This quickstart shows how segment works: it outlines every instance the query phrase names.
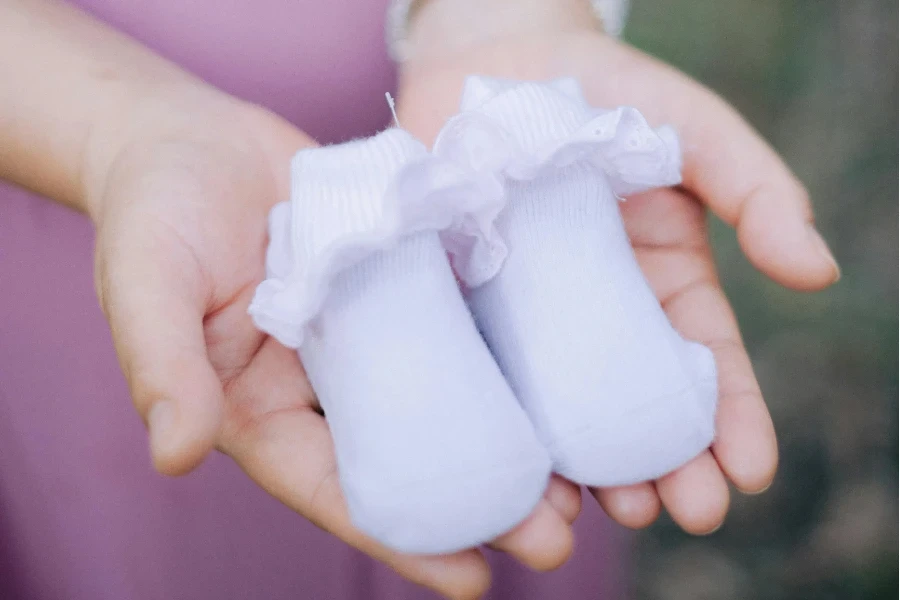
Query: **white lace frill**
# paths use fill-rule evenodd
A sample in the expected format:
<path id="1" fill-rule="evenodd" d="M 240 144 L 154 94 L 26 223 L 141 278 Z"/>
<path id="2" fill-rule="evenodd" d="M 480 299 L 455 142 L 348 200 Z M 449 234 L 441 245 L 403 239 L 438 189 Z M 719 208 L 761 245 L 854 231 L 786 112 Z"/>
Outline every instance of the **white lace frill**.
<path id="1" fill-rule="evenodd" d="M 344 144 L 300 151 L 291 162 L 291 199 L 274 207 L 269 216 L 270 243 L 267 253 L 267 278 L 258 287 L 248 311 L 258 327 L 291 348 L 302 345 L 307 327 L 326 301 L 332 280 L 343 270 L 406 236 L 423 231 L 438 231 L 458 277 L 470 288 L 486 282 L 498 272 L 508 251 L 493 224 L 505 205 L 504 181 L 528 180 L 573 163 L 587 161 L 605 175 L 613 192 L 619 197 L 680 182 L 680 155 L 676 134 L 669 128 L 652 129 L 636 109 L 624 107 L 607 111 L 589 107 L 575 79 L 521 83 L 473 76 L 466 81 L 460 113 L 446 123 L 431 152 L 404 130 L 393 128 L 373 137 Z"/>
<path id="2" fill-rule="evenodd" d="M 475 76 L 466 80 L 460 113 L 448 121 L 434 144 L 433 154 L 475 175 L 498 174 L 502 180 L 529 180 L 574 163 L 586 161 L 605 175 L 613 192 L 620 198 L 654 188 L 675 185 L 681 182 L 681 156 L 677 136 L 671 127 L 652 128 L 637 109 L 628 107 L 606 110 L 592 108 L 587 102 L 577 81 L 569 78 L 546 82 L 518 82 Z M 461 252 L 448 245 L 455 269 L 463 282 L 472 287 L 492 278 L 500 268 L 507 251 L 491 224 L 481 222 L 478 231 L 489 236 L 464 242 L 457 234 L 455 241 Z M 493 263 L 484 262 L 484 256 L 496 257 Z M 490 253 L 478 251 L 483 247 L 492 248 Z"/>
<path id="3" fill-rule="evenodd" d="M 258 327 L 288 347 L 297 348 L 302 345 L 308 325 L 321 309 L 336 275 L 373 253 L 395 244 L 399 239 L 421 231 L 449 232 L 448 245 L 464 253 L 466 240 L 491 238 L 483 229 L 490 227 L 502 206 L 502 188 L 496 175 L 471 173 L 430 154 L 423 145 L 403 130 L 393 128 L 371 138 L 339 145 L 300 151 L 291 162 L 292 198 L 275 206 L 269 216 L 269 245 L 266 258 L 267 277 L 257 289 L 248 311 Z M 478 246 L 486 255 L 472 256 L 473 262 L 502 263 L 502 257 L 492 255 L 489 244 Z"/>

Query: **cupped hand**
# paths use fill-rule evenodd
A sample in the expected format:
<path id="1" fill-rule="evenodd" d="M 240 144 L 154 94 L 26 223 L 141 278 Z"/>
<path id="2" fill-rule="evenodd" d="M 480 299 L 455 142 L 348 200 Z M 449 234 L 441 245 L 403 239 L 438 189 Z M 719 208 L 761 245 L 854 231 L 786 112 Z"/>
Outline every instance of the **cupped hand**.
<path id="1" fill-rule="evenodd" d="M 748 259 L 763 273 L 789 288 L 807 291 L 819 290 L 838 280 L 838 266 L 814 227 L 812 210 L 805 189 L 763 139 L 722 99 L 676 70 L 612 38 L 587 30 L 543 35 L 514 36 L 461 49 L 445 55 L 426 54 L 410 60 L 403 73 L 399 98 L 401 124 L 426 140 L 433 139 L 446 119 L 455 113 L 464 79 L 469 73 L 522 80 L 576 76 L 593 105 L 612 108 L 621 105 L 637 107 L 653 125 L 672 124 L 679 133 L 684 153 L 683 186 L 677 189 L 655 190 L 622 203 L 625 225 L 641 267 L 672 323 L 685 338 L 702 342 L 716 354 L 720 394 L 717 412 L 717 436 L 711 448 L 683 467 L 656 481 L 626 487 L 591 490 L 608 514 L 623 525 L 636 528 L 653 523 L 663 505 L 675 521 L 689 533 L 704 534 L 720 527 L 729 506 L 729 482 L 745 493 L 760 493 L 771 484 L 777 467 L 777 445 L 773 427 L 734 316 L 720 285 L 708 238 L 705 210 L 709 209 L 737 230 L 739 242 Z"/>
<path id="2" fill-rule="evenodd" d="M 148 424 L 153 462 L 161 473 L 180 474 L 191 470 L 214 447 L 230 456 L 265 490 L 322 528 L 394 568 L 405 577 L 453 598 L 478 597 L 490 582 L 487 565 L 477 549 L 446 556 L 418 557 L 397 554 L 360 534 L 351 524 L 339 488 L 330 434 L 296 354 L 256 330 L 246 312 L 250 300 L 264 273 L 267 213 L 275 203 L 288 197 L 288 167 L 293 152 L 314 142 L 277 116 L 210 91 L 194 91 L 163 98 L 144 98 L 125 109 L 105 129 L 94 132 L 89 148 L 103 148 L 86 157 L 86 204 L 97 226 L 96 286 L 136 408 Z M 567 557 L 571 542 L 569 526 L 580 508 L 580 496 L 570 486 L 555 480 L 531 518 L 493 544 L 536 569 L 553 568 Z"/>

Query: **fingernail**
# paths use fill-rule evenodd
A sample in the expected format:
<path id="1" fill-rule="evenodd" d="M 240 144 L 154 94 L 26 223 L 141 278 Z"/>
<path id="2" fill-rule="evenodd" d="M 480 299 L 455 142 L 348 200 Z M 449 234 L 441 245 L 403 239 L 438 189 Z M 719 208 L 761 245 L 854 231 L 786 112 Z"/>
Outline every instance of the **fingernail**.
<path id="1" fill-rule="evenodd" d="M 154 456 L 164 449 L 170 439 L 174 420 L 174 411 L 170 402 L 166 401 L 158 401 L 150 410 L 148 417 L 148 423 L 151 451 Z"/>
<path id="2" fill-rule="evenodd" d="M 760 495 L 766 493 L 770 489 L 773 484 L 771 482 L 764 487 L 758 490 L 742 492 L 746 495 L 753 496 Z"/>
<path id="3" fill-rule="evenodd" d="M 834 272 L 834 282 L 838 281 L 841 276 L 840 268 L 836 260 L 821 235 L 814 226 L 812 223 L 807 224 L 808 235 L 813 244 L 821 255 L 833 266 Z"/>
<path id="4" fill-rule="evenodd" d="M 717 532 L 722 528 L 724 524 L 724 520 L 721 522 L 712 529 L 700 535 L 704 536 L 708 536 L 713 534 Z"/>

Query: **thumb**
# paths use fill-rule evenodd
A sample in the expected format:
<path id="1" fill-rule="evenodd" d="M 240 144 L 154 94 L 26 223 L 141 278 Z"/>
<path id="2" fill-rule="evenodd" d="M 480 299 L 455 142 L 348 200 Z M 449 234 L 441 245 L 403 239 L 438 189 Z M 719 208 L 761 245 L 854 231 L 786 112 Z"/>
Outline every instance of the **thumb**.
<path id="1" fill-rule="evenodd" d="M 136 408 L 148 426 L 152 458 L 156 469 L 163 474 L 176 475 L 185 473 L 196 467 L 215 445 L 222 417 L 223 403 L 222 386 L 207 356 L 203 329 L 204 307 L 200 268 L 190 249 L 172 236 L 154 236 L 152 231 L 144 229 L 141 233 L 118 242 L 98 244 L 97 265 L 97 292 L 110 324 L 114 344 Z"/>
<path id="2" fill-rule="evenodd" d="M 679 74 L 668 75 L 669 97 L 683 99 L 679 106 L 686 112 L 679 117 L 684 153 L 684 185 L 722 219 L 737 229 L 739 243 L 748 259 L 761 271 L 783 285 L 794 289 L 811 291 L 825 288 L 838 280 L 840 272 L 837 263 L 813 223 L 813 211 L 807 192 L 774 150 L 763 139 L 731 106 L 705 88 Z"/>

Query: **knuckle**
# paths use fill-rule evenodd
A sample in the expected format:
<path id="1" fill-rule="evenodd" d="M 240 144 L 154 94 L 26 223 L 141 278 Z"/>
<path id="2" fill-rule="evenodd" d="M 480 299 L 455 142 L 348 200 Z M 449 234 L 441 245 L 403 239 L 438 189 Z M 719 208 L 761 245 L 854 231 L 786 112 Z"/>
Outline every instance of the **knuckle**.
<path id="1" fill-rule="evenodd" d="M 129 388 L 133 403 L 136 409 L 142 418 L 146 419 L 152 406 L 161 400 L 166 399 L 168 395 L 160 383 L 159 378 L 153 376 L 145 370 L 125 365 L 123 369 Z"/>

